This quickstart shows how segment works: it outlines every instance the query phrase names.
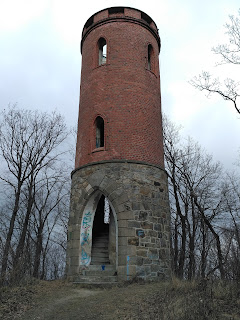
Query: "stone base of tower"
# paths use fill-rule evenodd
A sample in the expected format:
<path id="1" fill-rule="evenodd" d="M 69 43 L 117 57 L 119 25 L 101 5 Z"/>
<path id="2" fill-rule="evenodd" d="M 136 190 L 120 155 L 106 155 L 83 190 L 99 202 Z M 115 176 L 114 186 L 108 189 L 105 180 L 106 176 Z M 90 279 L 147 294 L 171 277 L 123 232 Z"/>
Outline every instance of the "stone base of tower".
<path id="1" fill-rule="evenodd" d="M 163 278 L 168 278 L 170 274 L 170 216 L 167 177 L 166 172 L 159 167 L 145 163 L 116 160 L 111 162 L 106 161 L 90 164 L 77 169 L 72 173 L 72 184 L 70 213 L 68 235 L 67 262 L 67 275 L 70 280 L 75 281 L 84 275 L 85 279 L 89 269 L 99 268 L 98 278 L 102 275 L 104 280 L 105 270 L 111 269 L 120 281 L 136 278 L 150 279 Z M 111 208 L 111 218 L 107 231 L 102 232 L 101 226 L 94 226 L 94 221 L 100 213 L 99 203 L 103 197 L 107 198 Z M 108 238 L 109 243 L 103 245 L 103 240 L 98 240 L 102 237 Z M 94 241 L 94 228 L 99 229 Z M 83 237 L 83 226 L 86 236 Z M 89 245 L 86 251 L 84 245 Z M 106 248 L 99 249 L 102 245 Z"/>

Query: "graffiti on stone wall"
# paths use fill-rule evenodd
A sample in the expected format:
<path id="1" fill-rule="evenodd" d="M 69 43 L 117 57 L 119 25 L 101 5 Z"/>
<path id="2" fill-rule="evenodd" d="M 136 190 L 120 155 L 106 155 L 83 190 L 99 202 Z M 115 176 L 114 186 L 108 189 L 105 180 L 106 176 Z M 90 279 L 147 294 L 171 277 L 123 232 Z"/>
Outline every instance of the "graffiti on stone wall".
<path id="1" fill-rule="evenodd" d="M 92 232 L 92 224 L 93 222 L 92 218 L 92 213 L 90 212 L 85 212 L 87 213 L 83 214 L 81 229 L 80 237 L 81 253 L 80 261 L 80 265 L 84 266 L 88 266 L 90 264 L 91 260 L 91 252 Z"/>
<path id="2" fill-rule="evenodd" d="M 82 247 L 81 254 L 81 258 L 80 263 L 81 261 L 80 265 L 85 266 L 89 266 L 90 262 L 91 262 L 91 258 L 89 254 L 88 256 L 88 254 Z"/>

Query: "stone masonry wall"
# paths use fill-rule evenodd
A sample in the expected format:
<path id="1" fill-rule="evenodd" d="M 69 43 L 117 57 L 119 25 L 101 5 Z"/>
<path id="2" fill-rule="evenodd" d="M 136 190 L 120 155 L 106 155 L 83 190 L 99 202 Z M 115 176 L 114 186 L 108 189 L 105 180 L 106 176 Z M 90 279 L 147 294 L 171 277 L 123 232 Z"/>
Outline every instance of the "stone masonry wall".
<path id="1" fill-rule="evenodd" d="M 84 208 L 90 199 L 95 193 L 100 191 L 108 198 L 115 210 L 117 217 L 118 239 L 118 264 L 117 268 L 118 278 L 122 280 L 130 279 L 136 277 L 147 279 L 160 278 L 168 277 L 170 273 L 170 245 L 169 241 L 170 229 L 170 219 L 167 180 L 166 172 L 159 167 L 140 162 L 115 160 L 110 162 L 106 161 L 84 166 L 74 171 L 72 177 L 71 205 L 70 212 L 68 238 L 67 261 L 67 271 L 69 279 L 73 279 L 80 271 L 79 265 L 80 247 L 80 233 L 81 219 Z"/>

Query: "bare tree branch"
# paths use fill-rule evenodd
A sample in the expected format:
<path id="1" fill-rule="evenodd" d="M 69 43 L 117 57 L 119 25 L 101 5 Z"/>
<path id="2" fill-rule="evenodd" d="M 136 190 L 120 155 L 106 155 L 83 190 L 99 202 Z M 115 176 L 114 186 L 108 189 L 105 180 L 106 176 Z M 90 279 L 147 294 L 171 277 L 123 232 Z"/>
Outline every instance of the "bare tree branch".
<path id="1" fill-rule="evenodd" d="M 233 105 L 238 114 L 240 114 L 240 110 L 238 98 L 239 98 L 240 82 L 237 82 L 230 78 L 227 78 L 221 83 L 218 78 L 215 78 L 210 75 L 209 72 L 204 71 L 200 74 L 188 82 L 196 88 L 201 91 L 206 91 L 208 97 L 215 93 L 222 97 L 225 101 L 230 101 Z M 238 13 L 239 17 L 231 15 L 229 16 L 230 22 L 225 24 L 226 33 L 229 38 L 229 44 L 221 44 L 217 46 L 212 49 L 213 52 L 221 57 L 220 62 L 217 62 L 217 66 L 220 66 L 224 64 L 228 64 L 235 65 L 236 67 L 240 65 L 240 8 Z"/>

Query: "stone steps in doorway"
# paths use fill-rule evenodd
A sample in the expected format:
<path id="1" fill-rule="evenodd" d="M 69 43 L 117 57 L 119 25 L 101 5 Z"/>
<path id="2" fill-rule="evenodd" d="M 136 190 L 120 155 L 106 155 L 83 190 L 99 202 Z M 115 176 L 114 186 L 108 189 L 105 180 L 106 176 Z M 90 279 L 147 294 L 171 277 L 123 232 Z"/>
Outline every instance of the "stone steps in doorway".
<path id="1" fill-rule="evenodd" d="M 104 276 L 116 276 L 116 270 L 115 266 L 111 265 L 91 265 L 85 270 L 83 270 L 83 275 L 88 276 L 96 275 L 99 276 L 99 275 Z"/>
<path id="2" fill-rule="evenodd" d="M 80 276 L 77 278 L 76 278 L 74 282 L 89 283 L 102 283 L 117 282 L 117 277 L 115 276 L 107 276 L 101 275 L 103 276 L 94 275 L 90 275 L 92 276 Z"/>
<path id="3" fill-rule="evenodd" d="M 100 257 L 94 257 L 94 258 L 92 257 L 91 261 L 91 265 L 110 265 L 110 263 L 109 259 L 104 258 Z"/>
<path id="4" fill-rule="evenodd" d="M 108 286 L 114 286 L 118 284 L 118 280 L 115 266 L 111 265 L 104 265 L 104 268 L 102 268 L 102 265 L 90 265 L 90 266 L 85 269 L 87 270 L 83 270 L 83 274 L 75 277 L 73 283 L 88 287 L 89 286 L 103 287 Z"/>
<path id="5" fill-rule="evenodd" d="M 94 243 L 92 245 L 92 249 L 108 249 L 108 243 L 96 243 L 98 244 Z"/>
<path id="6" fill-rule="evenodd" d="M 109 258 L 109 256 L 108 251 L 104 251 L 103 250 L 94 252 L 92 251 L 91 257 L 93 258 L 94 257 L 100 257 Z"/>
<path id="7" fill-rule="evenodd" d="M 93 264 L 100 265 L 106 265 L 110 264 L 109 257 L 108 244 L 109 246 L 109 235 L 107 234 L 100 234 L 93 239 L 91 257 L 91 265 L 95 265 Z"/>

